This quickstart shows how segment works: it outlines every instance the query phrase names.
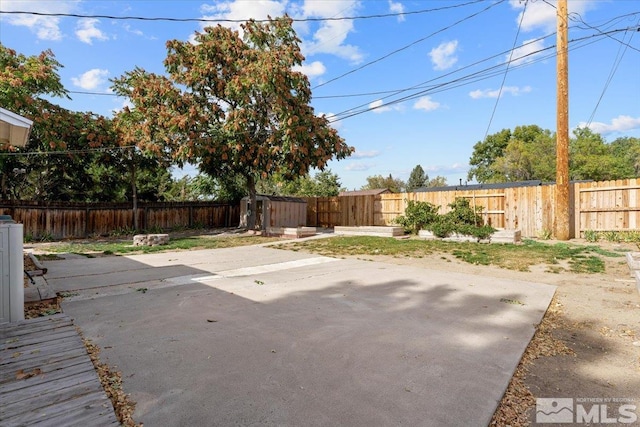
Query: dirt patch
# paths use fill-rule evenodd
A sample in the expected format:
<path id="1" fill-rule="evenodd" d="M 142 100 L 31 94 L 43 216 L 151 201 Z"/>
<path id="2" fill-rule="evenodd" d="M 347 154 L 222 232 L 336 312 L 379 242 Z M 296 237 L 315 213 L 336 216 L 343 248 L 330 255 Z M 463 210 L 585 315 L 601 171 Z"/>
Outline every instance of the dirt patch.
<path id="1" fill-rule="evenodd" d="M 528 273 L 489 266 L 471 265 L 447 254 L 435 253 L 419 258 L 380 256 L 376 255 L 354 256 L 356 258 L 456 272 L 550 284 L 557 286 L 556 295 L 518 367 L 492 422 L 493 426 L 528 426 L 535 422 L 535 398 L 571 397 L 576 398 L 632 398 L 640 408 L 640 297 L 624 257 L 605 257 L 605 273 L 591 274 L 572 273 L 555 265 L 535 265 Z M 598 243 L 602 249 L 621 253 L 638 250 L 636 244 Z M 586 242 L 571 241 L 580 244 Z"/>

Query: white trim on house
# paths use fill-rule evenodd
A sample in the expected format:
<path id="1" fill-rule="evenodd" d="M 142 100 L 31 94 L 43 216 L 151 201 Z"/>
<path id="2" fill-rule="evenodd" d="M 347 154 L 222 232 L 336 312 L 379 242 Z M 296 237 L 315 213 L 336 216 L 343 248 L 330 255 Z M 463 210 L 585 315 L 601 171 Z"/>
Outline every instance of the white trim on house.
<path id="1" fill-rule="evenodd" d="M 0 144 L 8 144 L 21 147 L 26 146 L 33 121 L 0 107 Z"/>

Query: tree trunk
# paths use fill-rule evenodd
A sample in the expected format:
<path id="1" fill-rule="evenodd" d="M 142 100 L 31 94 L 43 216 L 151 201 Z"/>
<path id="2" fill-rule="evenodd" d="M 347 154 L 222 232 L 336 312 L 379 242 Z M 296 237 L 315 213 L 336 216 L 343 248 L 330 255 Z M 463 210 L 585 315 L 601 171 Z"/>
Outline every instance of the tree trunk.
<path id="1" fill-rule="evenodd" d="M 137 196 L 136 173 L 136 166 L 134 161 L 132 161 L 131 166 L 131 183 L 132 193 L 133 227 L 137 232 L 139 228 L 138 219 L 138 203 Z"/>
<path id="2" fill-rule="evenodd" d="M 249 193 L 249 202 L 247 215 L 247 230 L 255 230 L 257 209 L 256 184 L 254 177 L 248 174 L 247 179 L 247 186 Z"/>

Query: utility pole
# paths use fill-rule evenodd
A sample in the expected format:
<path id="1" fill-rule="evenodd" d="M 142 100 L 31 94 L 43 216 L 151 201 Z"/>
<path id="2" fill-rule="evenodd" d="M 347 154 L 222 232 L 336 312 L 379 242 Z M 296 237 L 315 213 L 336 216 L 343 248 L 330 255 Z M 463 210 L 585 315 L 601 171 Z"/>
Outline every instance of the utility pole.
<path id="1" fill-rule="evenodd" d="M 556 240 L 570 240 L 570 214 L 569 197 L 570 193 L 569 172 L 569 141 L 568 118 L 569 114 L 568 85 L 568 21 L 567 0 L 558 0 L 557 9 L 557 105 L 556 178 L 555 201 L 555 217 L 554 222 Z"/>

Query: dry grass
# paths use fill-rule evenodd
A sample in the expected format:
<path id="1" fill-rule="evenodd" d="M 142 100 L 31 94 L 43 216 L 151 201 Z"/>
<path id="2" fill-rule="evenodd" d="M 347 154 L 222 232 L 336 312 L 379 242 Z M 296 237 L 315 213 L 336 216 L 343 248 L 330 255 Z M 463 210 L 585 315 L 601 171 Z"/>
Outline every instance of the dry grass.
<path id="1" fill-rule="evenodd" d="M 547 357 L 559 355 L 574 355 L 574 352 L 561 341 L 553 336 L 553 330 L 566 326 L 562 314 L 562 305 L 554 296 L 530 343 L 523 355 L 518 366 L 492 419 L 490 426 L 495 427 L 509 426 L 514 427 L 523 427 L 529 425 L 528 414 L 535 406 L 535 398 L 524 382 L 528 372 L 528 367 L 533 364 L 534 360 L 541 357 Z"/>
<path id="2" fill-rule="evenodd" d="M 143 423 L 136 423 L 132 418 L 135 408 L 135 402 L 132 401 L 129 395 L 124 392 L 122 388 L 122 379 L 121 372 L 115 370 L 106 364 L 101 362 L 99 355 L 100 351 L 99 347 L 88 339 L 83 337 L 82 339 L 104 389 L 111 401 L 116 415 L 121 426 L 130 427 L 142 427 Z"/>

